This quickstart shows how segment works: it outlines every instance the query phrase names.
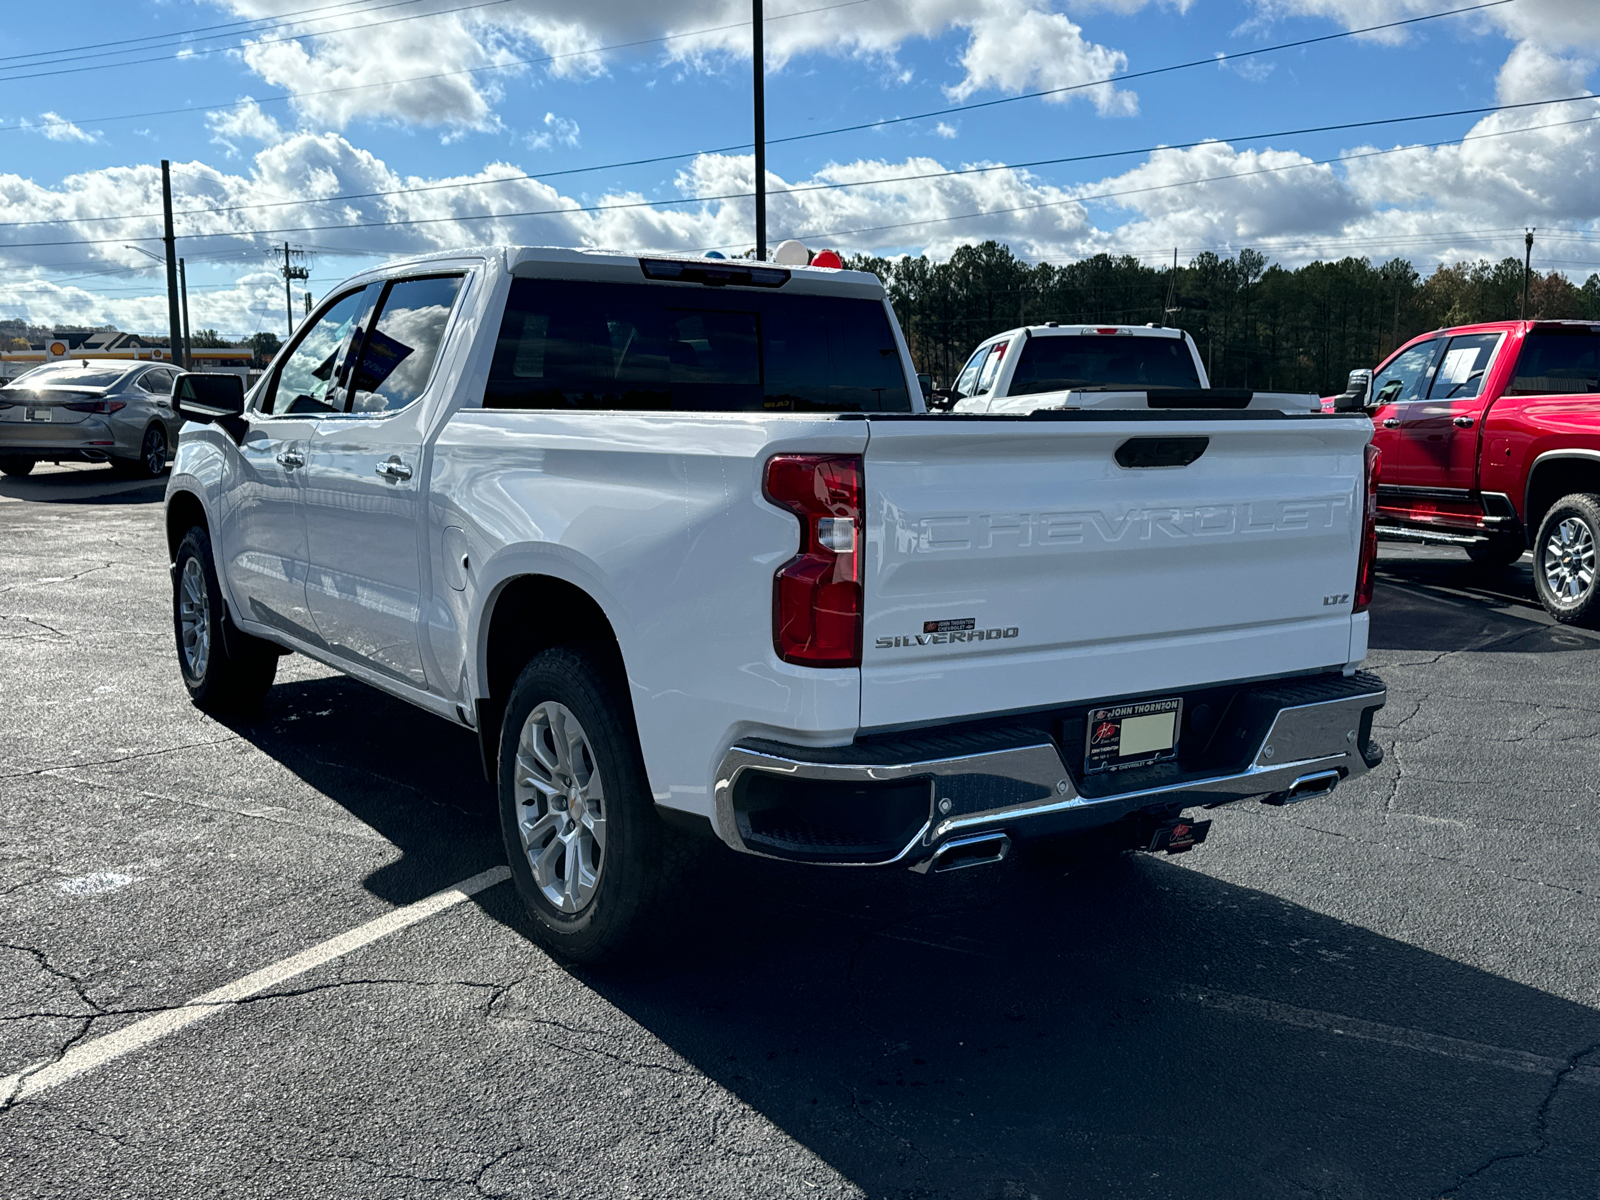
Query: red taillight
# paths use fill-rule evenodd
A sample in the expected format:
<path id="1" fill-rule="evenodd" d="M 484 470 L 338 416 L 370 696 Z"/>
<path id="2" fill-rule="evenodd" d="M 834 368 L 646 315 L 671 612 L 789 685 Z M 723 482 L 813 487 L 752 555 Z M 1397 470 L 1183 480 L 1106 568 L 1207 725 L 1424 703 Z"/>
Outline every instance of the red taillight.
<path id="1" fill-rule="evenodd" d="M 861 660 L 862 614 L 861 555 L 863 536 L 862 501 L 863 460 L 856 456 L 778 455 L 766 463 L 765 496 L 774 503 L 799 515 L 801 522 L 800 553 L 779 568 L 774 581 L 774 644 L 779 657 L 788 662 L 807 666 L 858 667 Z"/>
<path id="2" fill-rule="evenodd" d="M 63 406 L 71 411 L 103 415 L 108 415 L 116 412 L 126 407 L 126 403 L 118 400 L 102 400 L 69 403 Z"/>
<path id="3" fill-rule="evenodd" d="M 1377 488 L 1381 465 L 1381 450 L 1370 443 L 1365 448 L 1365 492 L 1360 550 L 1354 599 L 1353 612 L 1361 612 L 1369 606 L 1373 598 L 1376 578 L 1377 538 Z"/>

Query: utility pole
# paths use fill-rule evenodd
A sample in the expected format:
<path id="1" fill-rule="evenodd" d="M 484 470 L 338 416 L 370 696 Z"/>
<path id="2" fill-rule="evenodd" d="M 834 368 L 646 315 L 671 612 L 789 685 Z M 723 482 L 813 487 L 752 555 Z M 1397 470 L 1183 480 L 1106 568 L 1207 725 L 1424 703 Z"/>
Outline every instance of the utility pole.
<path id="1" fill-rule="evenodd" d="M 758 261 L 767 259 L 767 251 L 764 110 L 764 48 L 763 44 L 764 24 L 763 0 L 752 0 L 753 23 L 753 114 L 755 194 L 755 256 Z"/>
<path id="2" fill-rule="evenodd" d="M 169 164 L 169 160 L 161 160 L 165 258 L 169 307 L 170 357 L 177 358 L 181 366 L 187 363 L 182 351 L 183 337 L 180 316 L 178 281 Z"/>
<path id="3" fill-rule="evenodd" d="M 1526 320 L 1528 307 L 1531 275 L 1531 252 L 1533 247 L 1535 228 L 1529 226 L 1525 231 L 1525 270 L 1520 319 Z"/>
<path id="4" fill-rule="evenodd" d="M 293 292 L 293 281 L 308 279 L 309 271 L 305 266 L 292 266 L 290 246 L 286 241 L 283 246 L 284 261 L 282 271 L 285 282 L 286 311 L 288 330 L 288 336 L 292 337 L 295 326 Z"/>
<path id="5" fill-rule="evenodd" d="M 187 300 L 186 277 L 184 258 L 179 257 L 178 267 L 182 320 L 182 351 L 183 355 L 181 363 L 185 371 L 192 370 L 192 352 L 189 315 Z"/>

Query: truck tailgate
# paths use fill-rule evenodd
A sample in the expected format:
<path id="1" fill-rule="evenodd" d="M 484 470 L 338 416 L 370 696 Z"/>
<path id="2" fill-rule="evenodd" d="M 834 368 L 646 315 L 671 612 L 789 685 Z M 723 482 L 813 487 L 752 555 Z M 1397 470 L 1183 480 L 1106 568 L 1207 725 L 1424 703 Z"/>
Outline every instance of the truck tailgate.
<path id="1" fill-rule="evenodd" d="M 862 726 L 875 728 L 1124 696 L 1153 696 L 1206 684 L 1340 666 L 1365 654 L 1365 617 L 1351 614 L 1362 518 L 1364 446 L 1371 436 L 1369 421 L 1318 415 L 1279 418 L 1253 413 L 1163 418 L 1086 412 L 1054 419 L 952 418 L 873 419 L 865 457 L 866 521 Z"/>

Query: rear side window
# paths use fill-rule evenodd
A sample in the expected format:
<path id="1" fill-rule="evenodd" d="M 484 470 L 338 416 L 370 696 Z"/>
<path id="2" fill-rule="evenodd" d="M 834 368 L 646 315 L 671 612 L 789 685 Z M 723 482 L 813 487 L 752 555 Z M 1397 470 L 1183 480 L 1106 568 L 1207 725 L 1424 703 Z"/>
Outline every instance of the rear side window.
<path id="1" fill-rule="evenodd" d="M 1501 337 L 1498 333 L 1453 336 L 1447 345 L 1428 393 L 1428 399 L 1464 399 L 1476 397 L 1481 390 L 1488 367 Z"/>
<path id="2" fill-rule="evenodd" d="M 1137 389 L 1156 387 L 1198 388 L 1200 384 L 1193 357 L 1184 339 L 1127 335 L 1058 335 L 1030 337 L 1024 344 L 1008 392 L 1015 396 L 1079 388 L 1104 386 Z"/>
<path id="3" fill-rule="evenodd" d="M 1513 379 L 1506 392 L 1513 395 L 1546 395 L 1589 394 L 1600 391 L 1600 338 L 1589 332 L 1534 331 L 1524 339 Z"/>
<path id="4" fill-rule="evenodd" d="M 491 368 L 484 406 L 491 408 L 719 412 L 910 411 L 910 400 L 892 330 L 880 301 L 662 286 L 520 279 L 513 281 Z"/>

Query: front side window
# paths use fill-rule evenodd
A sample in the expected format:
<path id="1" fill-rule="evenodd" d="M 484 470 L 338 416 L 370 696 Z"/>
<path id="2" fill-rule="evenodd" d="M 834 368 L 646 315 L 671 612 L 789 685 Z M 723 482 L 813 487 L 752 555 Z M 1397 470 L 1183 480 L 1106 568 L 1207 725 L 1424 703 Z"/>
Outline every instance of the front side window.
<path id="1" fill-rule="evenodd" d="M 1421 399 L 1426 389 L 1442 339 L 1435 338 L 1418 344 L 1404 351 L 1378 372 L 1373 384 L 1371 406 L 1375 406 Z"/>
<path id="2" fill-rule="evenodd" d="M 366 322 L 370 328 L 365 335 L 350 377 L 348 412 L 392 412 L 408 405 L 420 396 L 430 377 L 463 277 L 454 276 L 402 280 L 390 284 L 374 319 Z"/>
<path id="3" fill-rule="evenodd" d="M 989 348 L 984 347 L 975 352 L 960 373 L 952 390 L 952 400 L 964 399 L 976 393 L 978 375 Z"/>
<path id="4" fill-rule="evenodd" d="M 978 381 L 978 393 L 982 394 L 990 392 L 994 385 L 1007 350 L 1007 343 L 1001 342 L 992 347 L 982 367 Z"/>
<path id="5" fill-rule="evenodd" d="M 1428 399 L 1466 399 L 1475 397 L 1480 393 L 1489 366 L 1501 337 L 1499 333 L 1453 336 L 1446 347 L 1428 392 Z"/>
<path id="6" fill-rule="evenodd" d="M 261 413 L 276 415 L 311 415 L 335 411 L 342 407 L 329 400 L 329 393 L 334 385 L 336 360 L 350 333 L 361 306 L 363 292 L 357 289 L 341 297 L 304 332 L 279 369 L 274 385 L 260 406 Z"/>
<path id="7" fill-rule="evenodd" d="M 1600 391 L 1600 338 L 1588 331 L 1575 332 L 1536 330 L 1524 338 L 1513 380 L 1505 392 L 1510 395 L 1551 395 L 1590 394 Z"/>
<path id="8" fill-rule="evenodd" d="M 611 284 L 526 279 L 513 281 L 484 398 L 487 408 L 732 412 L 857 411 L 910 411 L 910 400 L 893 335 L 881 303 L 872 300 L 746 292 L 641 284 Z"/>
<path id="9" fill-rule="evenodd" d="M 1024 343 L 1007 393 L 1013 396 L 1091 387 L 1112 387 L 1139 390 L 1151 388 L 1200 388 L 1200 382 L 1192 353 L 1184 339 L 1160 336 L 1113 335 L 1034 335 Z"/>

